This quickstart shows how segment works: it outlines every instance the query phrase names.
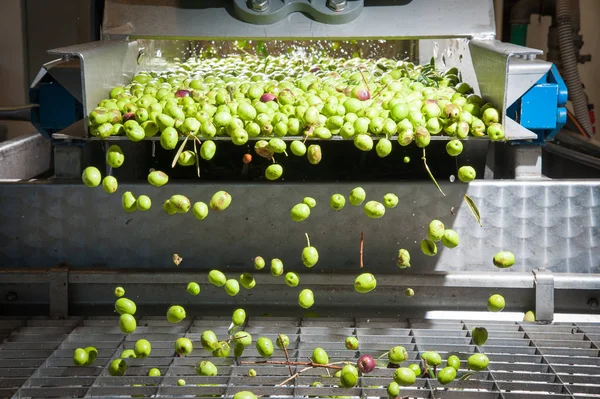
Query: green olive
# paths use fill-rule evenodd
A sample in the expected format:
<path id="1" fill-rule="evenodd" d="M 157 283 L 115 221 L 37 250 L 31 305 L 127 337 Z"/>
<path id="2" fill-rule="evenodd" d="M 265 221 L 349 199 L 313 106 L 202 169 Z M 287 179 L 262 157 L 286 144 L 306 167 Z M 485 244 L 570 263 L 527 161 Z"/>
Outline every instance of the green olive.
<path id="1" fill-rule="evenodd" d="M 448 357 L 447 362 L 447 366 L 450 367 L 454 368 L 457 372 L 459 370 L 460 366 L 460 360 L 457 355 L 452 355 Z"/>
<path id="2" fill-rule="evenodd" d="M 329 359 L 327 354 L 325 350 L 319 347 L 313 350 L 313 353 L 311 359 L 313 363 L 320 364 L 327 364 L 329 363 Z"/>
<path id="3" fill-rule="evenodd" d="M 284 349 L 284 347 L 288 347 L 290 342 L 290 341 L 289 337 L 285 334 L 279 334 L 278 339 L 277 337 L 276 343 L 277 347 L 281 349 Z"/>
<path id="4" fill-rule="evenodd" d="M 422 352 L 421 357 L 422 359 L 427 361 L 429 365 L 434 366 L 438 366 L 442 363 L 442 359 L 440 355 L 436 352 L 432 351 L 427 351 L 423 353 Z"/>
<path id="5" fill-rule="evenodd" d="M 267 358 L 271 357 L 273 354 L 274 349 L 272 341 L 268 338 L 264 337 L 260 337 L 256 342 L 256 348 L 260 356 Z"/>
<path id="6" fill-rule="evenodd" d="M 508 268 L 514 265 L 515 261 L 515 256 L 512 252 L 508 251 L 501 251 L 497 253 L 496 253 L 493 259 L 493 263 L 495 267 L 502 268 Z"/>
<path id="7" fill-rule="evenodd" d="M 412 364 L 411 364 L 407 367 L 409 368 L 414 372 L 417 377 L 421 375 L 421 369 L 419 365 L 419 364 L 414 363 Z"/>
<path id="8" fill-rule="evenodd" d="M 345 347 L 349 350 L 357 350 L 359 347 L 359 342 L 357 338 L 352 336 L 348 336 L 350 337 L 346 337 L 345 342 Z"/>
<path id="9" fill-rule="evenodd" d="M 223 287 L 226 283 L 227 279 L 224 273 L 223 273 L 218 270 L 211 270 L 208 275 L 208 279 L 210 283 L 218 287 Z"/>
<path id="10" fill-rule="evenodd" d="M 252 274 L 248 273 L 244 273 L 240 275 L 240 284 L 246 289 L 251 289 L 255 287 L 256 283 L 256 282 Z"/>
<path id="11" fill-rule="evenodd" d="M 364 273 L 355 278 L 354 286 L 355 290 L 360 293 L 367 293 L 371 291 L 376 288 L 376 280 L 374 275 L 370 273 Z"/>
<path id="12" fill-rule="evenodd" d="M 406 350 L 403 346 L 394 346 L 388 353 L 388 359 L 390 363 L 395 364 L 400 364 L 408 359 L 408 354 Z"/>
<path id="13" fill-rule="evenodd" d="M 167 312 L 167 320 L 171 323 L 178 323 L 184 319 L 185 319 L 186 315 L 185 309 L 181 306 L 177 305 L 174 305 L 169 308 Z"/>
<path id="14" fill-rule="evenodd" d="M 126 298 L 119 298 L 115 303 L 115 310 L 116 310 L 118 314 L 122 315 L 123 314 L 129 314 L 134 315 L 137 309 L 136 304 L 132 301 Z"/>
<path id="15" fill-rule="evenodd" d="M 214 350 L 218 348 L 219 344 L 218 338 L 214 332 L 210 330 L 205 330 L 201 335 L 201 343 L 204 349 L 205 349 L 212 352 Z"/>
<path id="16" fill-rule="evenodd" d="M 199 376 L 217 376 L 218 372 L 217 368 L 212 362 L 208 361 L 200 361 L 196 367 L 196 371 Z"/>
<path id="17" fill-rule="evenodd" d="M 210 204 L 210 208 L 214 211 L 218 212 L 223 211 L 229 207 L 231 203 L 232 199 L 231 195 L 224 191 L 219 191 L 214 194 L 211 199 Z"/>
<path id="18" fill-rule="evenodd" d="M 233 399 L 257 399 L 257 396 L 251 392 L 249 391 L 240 391 L 235 394 L 234 393 Z"/>
<path id="19" fill-rule="evenodd" d="M 416 376 L 414 372 L 409 368 L 405 367 L 401 367 L 396 369 L 393 375 L 393 378 L 396 383 L 401 386 L 408 386 L 413 385 L 416 381 Z"/>
<path id="20" fill-rule="evenodd" d="M 123 376 L 128 368 L 127 364 L 124 359 L 114 359 L 110 364 L 108 368 L 109 374 L 112 376 Z"/>
<path id="21" fill-rule="evenodd" d="M 479 353 L 471 355 L 468 359 L 468 368 L 471 370 L 477 371 L 481 371 L 485 370 L 488 366 L 489 364 L 489 360 L 487 356 L 484 354 Z"/>
<path id="22" fill-rule="evenodd" d="M 455 368 L 451 367 L 446 367 L 441 370 L 439 370 L 437 376 L 437 380 L 443 385 L 445 385 L 451 383 L 456 378 L 456 374 L 457 372 Z"/>
<path id="23" fill-rule="evenodd" d="M 250 333 L 243 331 L 239 331 L 234 334 L 234 339 L 236 344 L 239 344 L 245 347 L 250 346 L 252 343 L 252 337 Z"/>
<path id="24" fill-rule="evenodd" d="M 102 180 L 102 185 L 103 189 L 106 193 L 111 194 L 117 191 L 118 187 L 118 183 L 117 179 L 113 176 L 105 176 Z"/>
<path id="25" fill-rule="evenodd" d="M 232 317 L 232 322 L 235 326 L 239 326 L 243 325 L 246 320 L 246 313 L 244 309 L 239 308 L 239 309 L 234 310 Z"/>
<path id="26" fill-rule="evenodd" d="M 137 324 L 135 319 L 132 315 L 128 314 L 122 314 L 120 317 L 119 322 L 119 326 L 122 332 L 126 334 L 128 334 L 132 333 L 136 330 Z"/>
<path id="27" fill-rule="evenodd" d="M 93 167 L 89 167 L 85 168 L 82 174 L 82 180 L 85 185 L 89 187 L 97 187 L 101 182 L 101 174 L 99 170 L 97 168 Z"/>
<path id="28" fill-rule="evenodd" d="M 225 341 L 220 341 L 217 348 L 212 352 L 213 356 L 218 357 L 228 357 L 230 353 L 230 348 L 229 344 Z"/>
<path id="29" fill-rule="evenodd" d="M 86 364 L 89 360 L 89 356 L 87 352 L 82 348 L 77 348 L 74 352 L 73 357 L 73 361 L 74 365 L 78 366 L 82 366 Z"/>
<path id="30" fill-rule="evenodd" d="M 298 302 L 301 307 L 305 309 L 307 309 L 313 306 L 314 302 L 314 295 L 312 290 L 308 289 L 303 289 L 300 293 L 298 297 Z"/>
<path id="31" fill-rule="evenodd" d="M 357 384 L 359 375 L 358 376 L 358 371 L 355 366 L 350 364 L 346 364 L 343 368 L 341 372 L 340 381 L 340 386 L 345 388 L 349 388 L 353 387 Z"/>
<path id="32" fill-rule="evenodd" d="M 391 398 L 395 398 L 399 396 L 400 394 L 400 386 L 394 381 L 393 381 L 389 383 L 387 387 L 387 393 L 390 399 Z"/>
<path id="33" fill-rule="evenodd" d="M 488 332 L 486 328 L 482 327 L 474 327 L 471 333 L 474 344 L 480 346 L 484 345 L 488 338 Z"/>
<path id="34" fill-rule="evenodd" d="M 489 311 L 494 312 L 498 312 L 502 311 L 505 307 L 505 301 L 504 297 L 498 294 L 494 294 L 489 297 L 487 306 Z"/>

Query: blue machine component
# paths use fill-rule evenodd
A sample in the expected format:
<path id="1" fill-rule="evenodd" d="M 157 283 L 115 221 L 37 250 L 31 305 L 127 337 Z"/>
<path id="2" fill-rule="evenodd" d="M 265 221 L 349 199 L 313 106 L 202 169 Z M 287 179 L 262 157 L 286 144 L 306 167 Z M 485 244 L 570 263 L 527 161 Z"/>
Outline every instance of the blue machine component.
<path id="1" fill-rule="evenodd" d="M 567 111 L 565 106 L 568 98 L 567 88 L 564 82 L 560 76 L 554 64 L 549 71 L 518 100 L 507 109 L 507 115 L 526 128 L 537 134 L 538 138 L 531 141 L 516 141 L 512 144 L 519 145 L 544 145 L 546 141 L 551 141 L 554 137 L 567 121 Z"/>
<path id="2" fill-rule="evenodd" d="M 35 128 L 46 138 L 50 139 L 52 134 L 60 131 L 82 119 L 83 115 L 82 105 L 61 85 L 53 79 L 45 79 L 50 76 L 47 74 L 43 81 L 39 83 L 36 87 L 31 88 L 29 92 L 31 103 L 39 104 L 40 106 L 32 109 L 31 114 L 31 121 Z"/>

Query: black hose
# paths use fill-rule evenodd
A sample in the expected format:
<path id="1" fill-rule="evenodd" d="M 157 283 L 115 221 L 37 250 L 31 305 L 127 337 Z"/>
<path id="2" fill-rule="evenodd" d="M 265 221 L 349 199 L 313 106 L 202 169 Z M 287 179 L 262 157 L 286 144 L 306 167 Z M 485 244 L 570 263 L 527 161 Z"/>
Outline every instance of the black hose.
<path id="1" fill-rule="evenodd" d="M 569 92 L 569 99 L 571 100 L 576 118 L 586 132 L 591 137 L 593 134 L 593 130 L 589 115 L 588 107 L 588 103 L 584 93 L 578 69 L 578 63 L 573 42 L 573 36 L 571 18 L 571 4 L 570 0 L 557 0 L 556 17 L 556 23 L 558 31 L 559 45 L 561 58 L 565 81 Z"/>
<path id="2" fill-rule="evenodd" d="M 0 120 L 7 121 L 31 121 L 31 108 L 38 107 L 38 104 L 29 104 L 31 105 L 17 106 L 6 106 L 0 107 Z"/>

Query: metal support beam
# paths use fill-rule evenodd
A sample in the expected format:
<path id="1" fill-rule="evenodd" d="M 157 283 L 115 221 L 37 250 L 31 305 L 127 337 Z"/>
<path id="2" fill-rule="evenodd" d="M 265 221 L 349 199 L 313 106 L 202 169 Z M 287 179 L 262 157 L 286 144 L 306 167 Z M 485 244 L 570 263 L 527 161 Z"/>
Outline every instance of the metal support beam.
<path id="1" fill-rule="evenodd" d="M 534 276 L 535 288 L 535 294 L 536 320 L 541 321 L 552 322 L 554 318 L 554 287 L 554 276 L 550 271 L 543 269 L 532 270 Z"/>
<path id="2" fill-rule="evenodd" d="M 67 145 L 61 145 L 59 146 L 54 146 L 54 156 L 55 176 L 58 178 L 80 178 L 83 170 L 83 147 Z"/>
<path id="3" fill-rule="evenodd" d="M 64 266 L 59 266 L 49 270 L 49 296 L 50 316 L 56 318 L 63 318 L 68 316 L 69 302 L 68 267 Z"/>
<path id="4" fill-rule="evenodd" d="M 524 147 L 526 146 L 515 146 L 513 149 L 513 161 L 515 180 L 542 179 L 542 149 L 538 146 Z"/>

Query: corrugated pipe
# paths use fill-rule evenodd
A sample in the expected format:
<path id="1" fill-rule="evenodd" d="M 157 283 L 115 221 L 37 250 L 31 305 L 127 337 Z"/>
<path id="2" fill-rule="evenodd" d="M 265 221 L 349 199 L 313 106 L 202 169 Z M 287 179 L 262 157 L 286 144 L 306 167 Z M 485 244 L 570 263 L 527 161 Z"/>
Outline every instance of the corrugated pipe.
<path id="1" fill-rule="evenodd" d="M 557 0 L 556 9 L 556 23 L 558 31 L 559 45 L 563 71 L 565 80 L 576 118 L 588 135 L 593 136 L 593 131 L 588 110 L 588 104 L 583 89 L 578 69 L 578 65 L 573 40 L 573 36 L 571 20 L 571 0 Z"/>

